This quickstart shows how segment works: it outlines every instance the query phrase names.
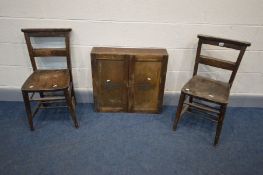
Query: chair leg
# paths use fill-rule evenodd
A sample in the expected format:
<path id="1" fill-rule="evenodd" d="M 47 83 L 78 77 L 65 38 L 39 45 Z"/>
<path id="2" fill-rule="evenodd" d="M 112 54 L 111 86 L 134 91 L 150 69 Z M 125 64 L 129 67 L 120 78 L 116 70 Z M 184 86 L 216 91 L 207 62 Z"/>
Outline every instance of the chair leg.
<path id="1" fill-rule="evenodd" d="M 66 89 L 64 92 L 66 100 L 71 116 L 73 121 L 76 128 L 80 127 L 79 126 L 76 115 L 76 111 L 72 101 L 72 97 L 69 92 L 69 89 Z"/>
<path id="2" fill-rule="evenodd" d="M 173 130 L 175 131 L 177 127 L 177 125 L 180 119 L 183 106 L 183 105 L 185 98 L 185 94 L 183 93 L 181 93 L 177 109 L 175 119 L 173 125 Z"/>
<path id="3" fill-rule="evenodd" d="M 220 112 L 217 126 L 215 138 L 214 142 L 214 146 L 216 146 L 218 144 L 222 128 L 225 114 L 227 105 L 221 105 L 220 110 Z"/>
<path id="4" fill-rule="evenodd" d="M 25 106 L 25 107 L 27 114 L 29 125 L 32 132 L 34 130 L 33 123 L 33 116 L 31 110 L 30 102 L 29 99 L 28 92 L 22 91 L 23 98 Z"/>
<path id="5" fill-rule="evenodd" d="M 42 99 L 44 97 L 44 93 L 43 92 L 39 92 L 39 95 Z"/>
<path id="6" fill-rule="evenodd" d="M 191 104 L 193 101 L 193 97 L 191 97 L 193 96 L 189 97 L 189 103 Z M 187 109 L 189 110 L 187 111 L 192 112 L 192 109 L 190 108 Z"/>
<path id="7" fill-rule="evenodd" d="M 74 89 L 73 83 L 72 81 L 71 92 L 71 96 L 75 97 L 73 98 L 74 100 L 75 106 L 77 103 Z"/>
<path id="8" fill-rule="evenodd" d="M 45 96 L 43 92 L 39 92 L 39 96 L 42 98 L 46 97 Z M 42 103 L 43 106 L 46 107 L 48 106 L 47 103 Z"/>

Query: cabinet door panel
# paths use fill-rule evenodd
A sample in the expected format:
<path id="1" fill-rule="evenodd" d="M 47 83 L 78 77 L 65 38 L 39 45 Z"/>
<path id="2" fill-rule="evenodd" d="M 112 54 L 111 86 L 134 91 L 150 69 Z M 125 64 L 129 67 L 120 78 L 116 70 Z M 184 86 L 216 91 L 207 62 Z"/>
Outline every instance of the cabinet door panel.
<path id="1" fill-rule="evenodd" d="M 136 56 L 133 63 L 133 75 L 131 76 L 133 87 L 133 95 L 132 110 L 136 112 L 159 112 L 159 96 L 161 88 L 162 68 L 162 61 L 161 56 Z"/>
<path id="2" fill-rule="evenodd" d="M 97 77 L 94 83 L 92 84 L 96 84 L 98 92 L 94 92 L 97 105 L 96 109 L 99 111 L 127 111 L 127 97 L 128 69 L 128 64 L 127 60 L 123 57 L 119 56 L 114 56 L 116 57 L 112 57 L 109 59 L 104 58 L 106 57 L 97 57 L 95 63 L 96 61 L 96 73 Z"/>

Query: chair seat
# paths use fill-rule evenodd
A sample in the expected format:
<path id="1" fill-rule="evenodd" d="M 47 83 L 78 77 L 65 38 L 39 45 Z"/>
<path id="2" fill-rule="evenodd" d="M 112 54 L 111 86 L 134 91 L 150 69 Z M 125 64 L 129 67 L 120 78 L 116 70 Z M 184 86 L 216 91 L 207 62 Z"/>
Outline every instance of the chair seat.
<path id="1" fill-rule="evenodd" d="M 28 78 L 23 85 L 21 89 L 24 91 L 52 91 L 65 89 L 69 87 L 70 83 L 70 75 L 69 70 L 65 69 L 62 69 L 58 70 L 38 70 L 33 72 Z"/>
<path id="2" fill-rule="evenodd" d="M 195 75 L 192 79 L 188 81 L 182 89 L 182 92 L 188 95 L 189 95 L 210 101 L 222 104 L 227 104 L 228 102 L 229 95 L 230 91 L 230 87 L 228 83 L 223 82 L 208 78 Z"/>

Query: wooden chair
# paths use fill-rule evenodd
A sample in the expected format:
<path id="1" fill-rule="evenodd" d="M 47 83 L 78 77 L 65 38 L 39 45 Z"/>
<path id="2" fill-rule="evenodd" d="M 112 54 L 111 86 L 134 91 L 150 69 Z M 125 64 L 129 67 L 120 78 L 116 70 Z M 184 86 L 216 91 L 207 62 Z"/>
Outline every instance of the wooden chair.
<path id="1" fill-rule="evenodd" d="M 66 102 L 67 106 L 68 107 L 73 121 L 76 128 L 79 126 L 77 120 L 75 109 L 76 104 L 76 100 L 73 86 L 72 75 L 71 61 L 70 54 L 70 39 L 69 35 L 72 29 L 21 29 L 24 34 L 25 38 L 31 62 L 33 70 L 33 72 L 27 79 L 21 88 L 30 128 L 33 132 L 34 128 L 33 123 L 33 118 L 40 108 L 48 108 L 53 106 L 48 105 L 49 103 Z M 66 57 L 67 63 L 67 69 L 56 69 L 50 70 L 38 69 L 36 64 L 35 57 L 50 57 L 52 56 Z M 33 48 L 31 41 L 31 37 L 63 37 L 65 40 L 65 48 Z M 31 102 L 37 102 L 37 106 L 33 112 L 31 112 Z M 53 95 L 57 92 L 62 92 L 63 96 Z M 39 97 L 35 97 L 35 94 L 39 94 Z"/>
<path id="2" fill-rule="evenodd" d="M 209 114 L 202 116 L 213 121 L 217 122 L 217 126 L 215 138 L 214 145 L 217 145 L 220 135 L 228 102 L 230 91 L 232 85 L 241 61 L 247 47 L 251 45 L 250 43 L 221 38 L 215 37 L 210 36 L 198 35 L 199 40 L 197 49 L 196 58 L 195 62 L 193 75 L 192 79 L 187 82 L 182 89 L 176 113 L 176 116 L 173 125 L 173 130 L 176 130 L 179 121 L 181 116 L 187 109 L 191 112 L 192 109 Z M 216 46 L 229 48 L 234 49 L 239 51 L 239 55 L 235 62 L 220 59 L 206 56 L 201 54 L 201 49 L 203 44 L 212 45 Z M 232 71 L 230 78 L 228 82 L 224 82 L 204 77 L 197 74 L 199 64 L 203 64 L 215 67 Z M 188 101 L 186 101 L 186 97 L 188 97 Z"/>

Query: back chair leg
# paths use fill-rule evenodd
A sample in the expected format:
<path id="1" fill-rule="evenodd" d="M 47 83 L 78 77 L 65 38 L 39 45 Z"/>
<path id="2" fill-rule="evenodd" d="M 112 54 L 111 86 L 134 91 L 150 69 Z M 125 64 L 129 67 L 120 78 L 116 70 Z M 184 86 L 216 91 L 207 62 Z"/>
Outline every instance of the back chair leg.
<path id="1" fill-rule="evenodd" d="M 189 98 L 189 103 L 191 104 L 193 101 L 193 97 L 191 95 Z M 190 108 L 187 109 L 189 110 L 187 111 L 192 112 L 192 109 Z"/>
<path id="2" fill-rule="evenodd" d="M 43 92 L 39 92 L 40 97 L 43 98 L 44 97 L 44 93 Z"/>
<path id="3" fill-rule="evenodd" d="M 46 97 L 45 96 L 43 92 L 39 92 L 39 96 L 42 98 Z M 46 107 L 48 106 L 47 103 L 42 103 L 43 106 Z"/>
<path id="4" fill-rule="evenodd" d="M 77 103 L 75 93 L 73 83 L 72 81 L 71 91 L 71 95 L 74 99 L 75 106 Z"/>
<path id="5" fill-rule="evenodd" d="M 25 107 L 27 114 L 29 125 L 32 132 L 34 130 L 33 123 L 33 116 L 31 110 L 30 102 L 29 99 L 28 92 L 22 91 L 23 98 L 25 106 Z"/>
<path id="6" fill-rule="evenodd" d="M 73 104 L 72 97 L 69 92 L 69 89 L 65 89 L 67 90 L 64 90 L 64 95 L 65 93 L 66 100 L 71 116 L 75 126 L 77 129 L 79 126 L 78 122 L 77 120 L 75 106 Z"/>
<path id="7" fill-rule="evenodd" d="M 219 117 L 217 125 L 216 134 L 214 142 L 214 145 L 215 147 L 218 143 L 220 136 L 223 124 L 225 114 L 227 105 L 223 104 L 222 106 L 221 104 Z"/>
<path id="8" fill-rule="evenodd" d="M 177 125 L 180 119 L 182 110 L 183 108 L 183 106 L 185 98 L 185 94 L 183 93 L 181 93 L 177 109 L 175 119 L 173 125 L 173 130 L 175 131 L 177 127 Z"/>

